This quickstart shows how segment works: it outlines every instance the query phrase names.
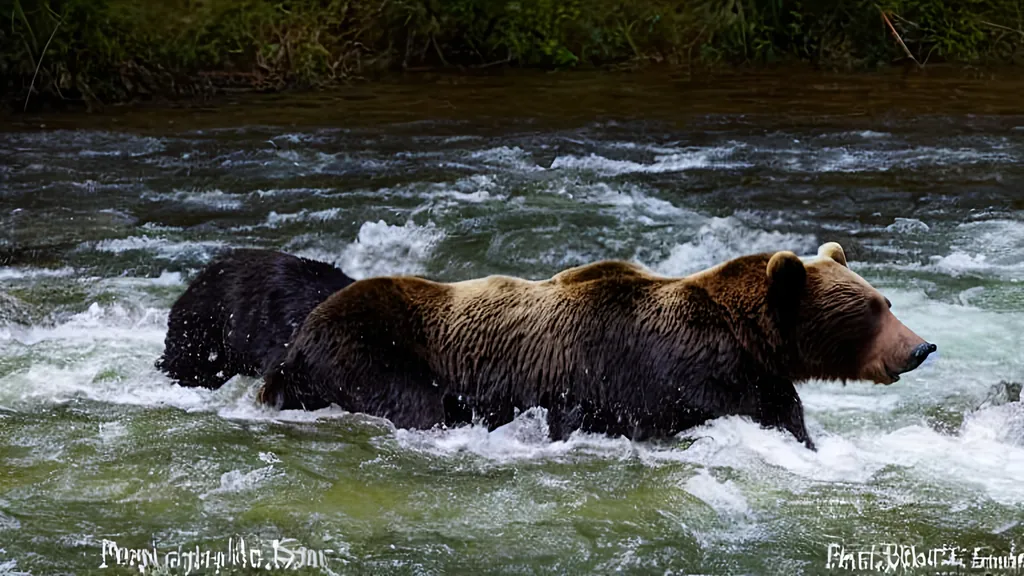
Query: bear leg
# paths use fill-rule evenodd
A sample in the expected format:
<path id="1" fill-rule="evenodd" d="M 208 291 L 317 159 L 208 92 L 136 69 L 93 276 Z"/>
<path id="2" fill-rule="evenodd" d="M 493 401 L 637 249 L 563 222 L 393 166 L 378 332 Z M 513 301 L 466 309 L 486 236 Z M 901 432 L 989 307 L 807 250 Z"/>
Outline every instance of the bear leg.
<path id="1" fill-rule="evenodd" d="M 386 417 L 391 421 L 396 428 L 405 429 L 429 429 L 439 424 L 446 425 L 444 394 L 437 390 L 428 390 L 421 387 L 409 386 L 403 395 L 402 404 L 398 409 L 386 413 Z"/>
<path id="2" fill-rule="evenodd" d="M 473 417 L 473 411 L 471 406 L 461 395 L 445 394 L 443 399 L 444 411 L 444 423 L 448 428 L 471 424 Z"/>
<path id="3" fill-rule="evenodd" d="M 513 421 L 516 415 L 516 410 L 510 399 L 503 399 L 491 403 L 483 402 L 477 405 L 482 419 L 487 426 L 489 432 L 492 432 L 499 427 Z"/>
<path id="4" fill-rule="evenodd" d="M 263 383 L 257 394 L 257 402 L 279 410 L 315 410 L 327 407 L 331 402 L 323 392 L 311 384 L 305 355 L 300 351 L 275 357 L 275 364 L 266 369 L 263 375 Z M 351 409 L 346 405 L 341 407 L 345 409 Z"/>
<path id="5" fill-rule="evenodd" d="M 571 409 L 566 410 L 561 407 L 557 407 L 553 406 L 548 408 L 547 421 L 549 432 L 549 436 L 552 441 L 567 441 L 572 432 L 582 427 L 584 417 L 582 407 L 578 404 Z"/>
<path id="6" fill-rule="evenodd" d="M 765 427 L 773 427 L 790 432 L 798 441 L 803 443 L 808 449 L 817 451 L 815 445 L 806 429 L 804 418 L 804 412 L 801 401 L 792 382 L 780 380 L 774 380 L 767 382 L 762 382 L 759 387 L 760 392 L 759 413 L 756 419 Z"/>

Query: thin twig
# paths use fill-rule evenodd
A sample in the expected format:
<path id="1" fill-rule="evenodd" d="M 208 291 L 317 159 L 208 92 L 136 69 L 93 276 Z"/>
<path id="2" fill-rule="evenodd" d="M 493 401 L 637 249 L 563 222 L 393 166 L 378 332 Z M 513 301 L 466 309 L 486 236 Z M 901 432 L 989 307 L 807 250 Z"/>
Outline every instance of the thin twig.
<path id="1" fill-rule="evenodd" d="M 938 47 L 937 45 L 933 45 L 926 56 L 926 57 L 922 66 L 927 64 L 927 63 L 930 59 L 930 58 L 933 53 Z"/>
<path id="2" fill-rule="evenodd" d="M 998 29 L 1019 34 L 1024 37 L 1024 30 L 1015 29 L 1005 26 L 985 21 L 979 21 L 979 23 L 988 26 Z"/>
<path id="3" fill-rule="evenodd" d="M 469 66 L 466 68 L 473 69 L 482 69 L 505 64 L 509 63 L 511 61 L 511 57 L 507 57 L 507 58 L 500 60 L 486 63 L 478 65 Z"/>
<path id="4" fill-rule="evenodd" d="M 915 27 L 916 28 L 920 28 L 920 25 L 901 16 L 893 12 L 894 13 L 889 13 L 894 19 L 905 23 Z"/>
<path id="5" fill-rule="evenodd" d="M 48 40 L 39 56 L 39 58 L 30 85 L 28 92 L 26 96 L 26 100 L 23 108 L 23 112 L 27 111 L 27 107 L 32 93 L 34 89 L 34 84 L 47 50 L 56 32 L 63 20 L 62 16 L 56 24 Z"/>
<path id="6" fill-rule="evenodd" d="M 63 94 L 61 90 L 58 82 L 55 78 L 53 82 L 54 87 L 58 94 L 58 95 L 61 99 L 66 101 L 67 99 Z"/>
<path id="7" fill-rule="evenodd" d="M 707 29 L 707 24 L 705 24 L 700 31 L 696 36 L 692 42 L 687 46 L 687 63 L 688 73 L 692 73 L 692 51 L 695 46 L 699 41 L 701 37 Z"/>
<path id="8" fill-rule="evenodd" d="M 921 64 L 914 56 L 901 38 L 884 11 L 879 7 L 880 12 L 883 19 L 892 34 L 904 51 L 905 53 L 918 67 L 924 69 Z"/>
<path id="9" fill-rule="evenodd" d="M 435 35 L 431 32 L 430 41 L 442 63 L 446 67 L 450 67 L 441 50 L 438 44 L 437 44 Z"/>

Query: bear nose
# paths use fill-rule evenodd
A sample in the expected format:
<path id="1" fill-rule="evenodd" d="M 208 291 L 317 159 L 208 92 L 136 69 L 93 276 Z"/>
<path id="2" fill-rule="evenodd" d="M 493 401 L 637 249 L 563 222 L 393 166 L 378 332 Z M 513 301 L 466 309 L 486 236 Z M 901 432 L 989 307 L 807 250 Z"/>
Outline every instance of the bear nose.
<path id="1" fill-rule="evenodd" d="M 920 366 L 931 353 L 937 351 L 937 345 L 930 343 L 923 343 L 914 348 L 909 359 L 908 363 L 903 372 L 908 372 L 913 370 Z"/>

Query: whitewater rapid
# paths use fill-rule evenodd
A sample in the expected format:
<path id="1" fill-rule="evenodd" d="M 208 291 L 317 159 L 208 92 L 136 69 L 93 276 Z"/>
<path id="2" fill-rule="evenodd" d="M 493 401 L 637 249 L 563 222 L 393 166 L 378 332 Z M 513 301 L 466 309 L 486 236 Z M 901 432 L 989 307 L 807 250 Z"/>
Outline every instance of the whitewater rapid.
<path id="1" fill-rule="evenodd" d="M 577 132 L 496 137 L 462 134 L 423 138 L 420 149 L 402 148 L 397 137 L 336 132 L 228 134 L 253 141 L 239 149 L 216 132 L 157 137 L 91 132 L 4 135 L 0 156 L 17 166 L 18 179 L 5 182 L 1 248 L 35 243 L 46 264 L 38 265 L 14 250 L 16 263 L 0 269 L 0 415 L 44 414 L 62 407 L 97 414 L 121 406 L 145 412 L 172 410 L 214 429 L 331 426 L 368 427 L 382 463 L 392 455 L 470 470 L 544 469 L 531 488 L 582 495 L 581 480 L 559 468 L 562 464 L 623 466 L 672 471 L 665 481 L 714 513 L 691 521 L 702 545 L 748 545 L 780 537 L 778 494 L 822 524 L 820 494 L 828 491 L 840 506 L 864 506 L 863 497 L 894 507 L 937 501 L 951 514 L 988 503 L 1019 510 L 1024 499 L 1024 404 L 998 399 L 1001 382 L 1024 382 L 1024 213 L 985 196 L 990 185 L 1021 162 L 1024 147 L 1006 136 L 962 135 L 945 142 L 907 147 L 902 133 L 883 131 L 729 134 L 708 145 L 663 138 L 626 140 L 620 126 L 607 135 L 594 126 Z M 891 386 L 810 382 L 799 387 L 818 452 L 808 451 L 786 433 L 762 428 L 744 417 L 719 418 L 667 442 L 647 443 L 578 432 L 565 442 L 549 442 L 542 410 L 529 410 L 496 431 L 474 426 L 450 430 L 395 430 L 388 422 L 331 408 L 310 413 L 272 410 L 255 402 L 256 380 L 238 376 L 218 391 L 176 387 L 152 366 L 162 349 L 169 307 L 204 263 L 229 246 L 271 247 L 333 263 L 355 278 L 392 274 L 425 274 L 450 281 L 500 272 L 542 279 L 566 267 L 606 258 L 631 259 L 665 275 L 686 275 L 743 254 L 786 249 L 809 255 L 823 242 L 839 239 L 847 249 L 851 268 L 883 290 L 901 321 L 940 347 L 934 359 Z M 223 506 L 225 495 L 256 492 L 288 475 L 275 448 L 263 446 L 259 462 L 229 469 L 199 488 L 198 508 Z M 903 179 L 949 178 L 953 186 L 980 185 L 979 197 L 966 209 L 950 191 L 909 195 L 900 190 L 876 194 L 880 209 L 856 196 L 879 188 L 892 173 Z M 39 448 L 18 461 L 27 466 L 63 455 L 61 440 L 22 428 L 6 442 Z M 510 486 L 499 509 L 524 522 L 543 522 L 551 510 Z M 91 433 L 99 444 L 133 443 L 133 420 L 102 423 Z M 662 510 L 667 521 L 690 525 L 674 513 L 671 498 Z M 842 191 L 836 179 L 852 174 L 858 190 Z M 1 530 L 20 528 L 11 517 L 0 513 Z M 750 185 L 751 175 L 785 184 Z M 182 170 L 204 184 L 187 187 Z M 477 526 L 487 516 L 467 511 Z M 628 543 L 619 564 L 630 566 Z M 62 207 L 46 201 L 70 195 Z M 216 463 L 215 451 L 197 456 Z"/>

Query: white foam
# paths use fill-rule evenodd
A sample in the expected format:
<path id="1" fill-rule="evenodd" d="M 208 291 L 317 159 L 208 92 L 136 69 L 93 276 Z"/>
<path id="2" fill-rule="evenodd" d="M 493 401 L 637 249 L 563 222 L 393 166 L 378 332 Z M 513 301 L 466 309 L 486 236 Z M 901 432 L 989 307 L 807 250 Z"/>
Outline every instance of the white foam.
<path id="1" fill-rule="evenodd" d="M 702 469 L 695 475 L 686 481 L 683 486 L 685 490 L 705 503 L 722 516 L 734 522 L 748 520 L 753 513 L 741 489 L 731 480 L 721 482 L 710 475 L 706 469 Z"/>
<path id="2" fill-rule="evenodd" d="M 863 437 L 859 442 L 865 455 L 880 461 L 886 460 L 892 465 L 905 467 L 907 472 L 920 480 L 954 484 L 967 489 L 972 486 L 984 490 L 992 500 L 1009 506 L 1024 503 L 1024 447 L 1003 442 L 988 426 L 972 425 L 969 419 L 959 436 L 947 436 L 925 426 L 909 426 L 884 435 Z"/>
<path id="3" fill-rule="evenodd" d="M 260 189 L 250 192 L 249 195 L 260 198 L 264 198 L 280 196 L 323 196 L 329 193 L 331 189 L 311 188 L 283 188 L 281 189 L 272 189 L 266 190 Z"/>
<path id="4" fill-rule="evenodd" d="M 649 465 L 656 466 L 663 463 L 686 462 L 708 467 L 732 467 L 756 474 L 769 470 L 776 481 L 784 481 L 783 476 L 792 475 L 815 481 L 866 481 L 886 463 L 862 461 L 854 444 L 840 437 L 816 435 L 820 451 L 811 452 L 788 433 L 772 429 L 766 429 L 746 418 L 736 417 L 721 418 L 683 434 L 698 440 L 687 449 L 631 442 L 626 438 L 576 432 L 566 441 L 547 441 L 546 410 L 534 408 L 525 412 L 510 423 L 489 432 L 482 426 L 477 425 L 445 430 L 397 430 L 394 437 L 403 448 L 440 456 L 469 453 L 496 463 L 543 459 L 561 459 L 568 455 L 581 453 L 605 458 L 626 459 L 636 458 Z M 744 514 L 749 509 L 737 498 L 738 490 L 734 484 L 726 485 L 718 503 L 726 512 Z M 710 488 L 706 483 L 687 488 Z"/>
<path id="5" fill-rule="evenodd" d="M 173 244 L 165 238 L 154 238 L 147 236 L 130 236 L 127 238 L 121 238 L 102 240 L 93 245 L 93 248 L 102 252 L 112 252 L 117 253 L 135 250 L 155 251 L 160 250 L 170 250 L 177 246 Z"/>
<path id="6" fill-rule="evenodd" d="M 753 475 L 784 483 L 786 477 L 800 481 L 791 487 L 798 488 L 808 480 L 823 482 L 866 482 L 883 464 L 861 461 L 856 447 L 846 438 L 822 434 L 812 417 L 807 419 L 809 431 L 818 448 L 817 452 L 809 450 L 789 433 L 774 429 L 766 429 L 746 417 L 732 416 L 714 420 L 682 435 L 698 439 L 688 450 L 653 454 L 658 458 L 667 458 L 714 467 L 734 467 L 746 470 Z"/>
<path id="7" fill-rule="evenodd" d="M 268 214 L 264 226 L 272 228 L 277 227 L 283 224 L 298 222 L 322 222 L 338 218 L 341 213 L 341 208 L 330 208 L 325 210 L 311 211 L 304 209 L 294 213 L 288 213 L 280 214 L 273 211 Z"/>
<path id="8" fill-rule="evenodd" d="M 701 226 L 692 240 L 674 246 L 665 260 L 650 267 L 664 274 L 674 276 L 681 276 L 703 270 L 739 256 L 761 252 L 775 252 L 779 250 L 790 250 L 800 254 L 814 252 L 818 245 L 813 235 L 786 233 L 748 228 L 736 217 L 714 217 Z"/>
<path id="9" fill-rule="evenodd" d="M 479 140 L 483 137 L 476 135 L 457 135 L 455 136 L 447 137 L 441 140 L 441 143 L 446 144 L 450 144 L 468 141 Z"/>
<path id="10" fill-rule="evenodd" d="M 434 185 L 427 194 L 428 198 L 439 198 L 448 199 L 460 203 L 478 204 L 487 202 L 504 200 L 507 196 L 500 192 L 493 176 L 477 174 L 457 180 L 452 186 L 444 185 Z"/>
<path id="11" fill-rule="evenodd" d="M 231 379 L 221 387 L 207 405 L 196 409 L 213 410 L 222 418 L 233 420 L 270 422 L 308 423 L 324 420 L 343 418 L 372 418 L 352 414 L 334 405 L 313 411 L 297 410 L 279 410 L 271 408 L 258 402 L 257 395 L 261 384 L 260 380 L 240 376 Z"/>
<path id="12" fill-rule="evenodd" d="M 121 253 L 136 251 L 149 252 L 160 258 L 171 260 L 190 257 L 197 257 L 203 259 L 208 259 L 217 251 L 222 249 L 227 245 L 222 241 L 174 241 L 161 237 L 139 236 L 132 236 L 127 238 L 103 240 L 92 244 L 86 243 L 81 245 L 80 249 L 91 249 L 102 252 Z"/>
<path id="13" fill-rule="evenodd" d="M 361 226 L 355 241 L 344 248 L 340 255 L 325 253 L 321 249 L 300 251 L 297 255 L 332 262 L 351 276 L 358 279 L 386 275 L 413 275 L 422 273 L 437 244 L 445 237 L 444 232 L 432 223 L 418 225 L 410 220 L 401 226 L 388 224 L 382 220 L 375 222 L 366 222 Z"/>
<path id="14" fill-rule="evenodd" d="M 921 233 L 928 232 L 931 228 L 925 223 L 919 219 L 911 218 L 906 218 L 896 217 L 894 222 L 886 227 L 887 232 L 902 234 L 913 233 Z"/>
<path id="15" fill-rule="evenodd" d="M 997 271 L 1000 267 L 988 261 L 987 254 L 971 254 L 955 250 L 946 256 L 935 256 L 930 259 L 931 263 L 928 269 L 953 276 L 959 276 L 970 273 L 981 273 Z"/>
<path id="16" fill-rule="evenodd" d="M 862 130 L 864 131 L 855 132 L 851 133 L 862 138 L 869 139 L 876 139 L 885 138 L 891 136 L 891 134 L 884 132 L 880 132 L 869 130 Z"/>
<path id="17" fill-rule="evenodd" d="M 140 310 L 127 308 L 119 304 L 104 306 L 94 302 L 85 311 L 71 316 L 67 321 L 52 327 L 39 326 L 23 327 L 12 327 L 6 336 L 7 340 L 30 346 L 44 341 L 59 339 L 63 340 L 94 341 L 103 337 L 106 328 L 128 328 L 159 327 L 164 323 L 162 316 L 166 315 L 166 311 L 149 308 Z"/>
<path id="18" fill-rule="evenodd" d="M 460 206 L 468 204 L 481 204 L 504 201 L 507 197 L 500 189 L 492 175 L 475 174 L 449 183 L 417 183 L 412 185 L 372 190 L 368 189 L 349 192 L 350 195 L 363 195 L 377 200 L 388 197 L 413 198 L 423 202 L 410 214 L 439 210 L 443 212 L 458 210 Z M 238 226 L 234 230 L 247 231 L 259 228 L 273 228 L 300 223 L 318 223 L 338 220 L 349 215 L 343 207 L 332 207 L 319 210 L 302 209 L 296 212 L 288 213 L 270 212 L 264 222 L 259 224 Z"/>
<path id="19" fill-rule="evenodd" d="M 274 477 L 277 473 L 272 465 L 270 465 L 247 472 L 243 472 L 240 470 L 234 470 L 224 473 L 220 476 L 220 485 L 216 488 L 201 495 L 199 499 L 205 499 L 214 494 L 234 493 L 252 490 L 259 488 L 261 484 Z"/>
<path id="20" fill-rule="evenodd" d="M 677 224 L 680 217 L 697 217 L 703 220 L 704 218 L 691 211 L 680 208 L 670 202 L 650 195 L 638 185 L 629 183 L 613 186 L 603 182 L 586 185 L 568 185 L 564 182 L 559 182 L 551 188 L 553 193 L 584 203 L 612 207 L 622 215 L 623 224 L 633 221 L 647 226 L 657 220 L 673 219 Z"/>
<path id="21" fill-rule="evenodd" d="M 31 576 L 31 573 L 19 571 L 17 569 L 17 563 L 15 559 L 5 560 L 0 559 L 0 576 Z M 0 556 L 6 553 L 5 549 L 0 548 Z"/>
<path id="22" fill-rule="evenodd" d="M 456 209 L 465 204 L 480 204 L 505 200 L 508 196 L 503 193 L 494 176 L 485 174 L 476 174 L 466 177 L 460 178 L 453 182 L 433 183 L 426 184 L 420 183 L 406 186 L 361 192 L 375 198 L 391 196 L 395 197 L 420 199 L 423 203 L 413 211 L 416 213 L 438 209 L 445 211 Z"/>
<path id="23" fill-rule="evenodd" d="M 147 231 L 162 233 L 175 233 L 180 232 L 184 229 L 179 226 L 171 226 L 159 224 L 151 221 L 143 224 L 140 228 Z"/>
<path id="24" fill-rule="evenodd" d="M 0 357 L 30 360 L 28 367 L 0 376 L 0 405 L 13 406 L 62 403 L 77 398 L 109 403 L 143 406 L 171 406 L 192 412 L 215 412 L 226 419 L 284 422 L 309 422 L 346 416 L 346 412 L 335 407 L 310 412 L 295 410 L 277 411 L 257 403 L 258 380 L 237 376 L 217 390 L 176 386 L 153 366 L 162 351 L 166 329 L 167 309 L 126 307 L 117 304 L 105 305 L 94 303 L 86 310 L 52 326 L 0 326 Z M 100 434 L 116 438 L 116 429 L 104 429 Z"/>
<path id="25" fill-rule="evenodd" d="M 866 150 L 844 147 L 822 148 L 812 152 L 807 150 L 792 150 L 776 151 L 775 154 L 789 157 L 790 161 L 785 163 L 788 168 L 818 172 L 883 172 L 895 169 L 908 169 L 932 166 L 968 165 L 982 163 L 1002 163 L 1015 162 L 1016 158 L 1011 154 L 1004 152 L 990 152 L 967 148 L 921 147 L 893 150 Z"/>
<path id="26" fill-rule="evenodd" d="M 814 382 L 805 384 L 799 387 L 798 391 L 805 409 L 810 412 L 816 411 L 838 413 L 871 413 L 882 414 L 889 413 L 898 408 L 902 403 L 902 399 L 899 393 L 890 389 L 883 389 L 875 390 L 868 385 L 859 383 L 842 386 L 833 382 Z"/>
<path id="27" fill-rule="evenodd" d="M 259 452 L 258 458 L 262 461 L 268 464 L 273 464 L 281 462 L 280 458 L 272 452 Z"/>
<path id="28" fill-rule="evenodd" d="M 556 157 L 550 166 L 551 170 L 582 170 L 610 176 L 633 173 L 661 173 L 680 172 L 694 169 L 713 168 L 733 168 L 745 166 L 745 163 L 731 162 L 725 159 L 735 151 L 736 147 L 720 147 L 694 150 L 656 156 L 653 163 L 647 164 L 630 160 L 611 159 L 592 153 L 586 156 L 569 155 Z"/>
<path id="29" fill-rule="evenodd" d="M 928 269 L 955 276 L 971 273 L 992 274 L 1011 279 L 1024 280 L 1024 222 L 1014 220 L 994 219 L 959 224 L 956 230 L 956 236 L 950 254 L 932 257 Z"/>
<path id="30" fill-rule="evenodd" d="M 338 129 L 325 129 L 321 128 L 312 133 L 305 132 L 281 134 L 273 137 L 268 140 L 270 142 L 284 141 L 290 144 L 302 144 L 307 145 L 328 142 L 337 137 L 339 133 L 345 131 Z"/>
<path id="31" fill-rule="evenodd" d="M 991 442 L 1011 445 L 1024 448 L 1024 403 L 1018 401 L 996 406 L 987 407 L 969 414 L 965 418 L 961 427 L 961 436 L 967 441 Z"/>
<path id="32" fill-rule="evenodd" d="M 237 210 L 243 206 L 242 197 L 232 194 L 227 194 L 220 190 L 200 191 L 193 191 L 177 190 L 169 194 L 146 194 L 145 197 L 161 200 L 167 200 L 184 204 L 226 211 Z"/>
<path id="33" fill-rule="evenodd" d="M 173 286 L 182 284 L 182 277 L 180 272 L 171 272 L 163 270 L 157 278 L 151 279 L 147 279 L 151 285 L 160 286 Z"/>
<path id="34" fill-rule="evenodd" d="M 523 171 L 535 171 L 544 169 L 534 162 L 530 153 L 525 151 L 518 147 L 501 146 L 484 150 L 475 151 L 470 154 L 470 158 L 483 162 L 486 164 Z"/>
<path id="35" fill-rule="evenodd" d="M 147 405 L 201 406 L 209 395 L 208 391 L 201 391 L 170 386 L 166 378 L 158 374 L 152 365 L 163 346 L 167 310 L 163 309 L 126 307 L 116 304 L 105 306 L 93 303 L 87 310 L 53 326 L 7 326 L 0 329 L 0 355 L 10 358 L 26 358 L 32 360 L 28 367 L 0 376 L 0 404 L 11 405 L 26 403 L 61 402 L 77 397 L 116 403 Z"/>
<path id="36" fill-rule="evenodd" d="M 542 408 L 531 408 L 516 417 L 513 421 L 490 432 L 482 425 L 464 426 L 452 429 L 413 430 L 397 429 L 394 438 L 403 448 L 441 456 L 449 456 L 461 453 L 470 453 L 496 463 L 541 459 L 557 459 L 571 453 L 579 452 L 627 457 L 633 454 L 632 444 L 626 439 L 576 432 L 566 441 L 553 441 L 548 440 L 547 411 Z"/>
<path id="37" fill-rule="evenodd" d="M 661 155 L 668 155 L 686 152 L 686 149 L 675 146 L 633 142 L 625 141 L 602 142 L 603 146 L 614 149 L 635 150 L 647 151 Z M 575 143 L 577 141 L 569 140 Z"/>
<path id="38" fill-rule="evenodd" d="M 806 449 L 787 434 L 774 430 L 766 430 L 746 418 L 729 417 L 715 420 L 685 435 L 700 439 L 688 450 L 653 452 L 651 456 L 661 459 L 669 458 L 713 468 L 724 467 L 742 470 L 761 481 L 785 486 L 798 492 L 818 483 L 872 484 L 879 471 L 895 466 L 918 482 L 974 485 L 986 491 L 993 500 L 1010 505 L 1024 503 L 1024 488 L 1019 481 L 1024 471 L 1024 448 L 994 439 L 994 429 L 999 429 L 1006 424 L 1002 419 L 976 433 L 967 423 L 963 435 L 949 437 L 924 426 L 909 426 L 888 432 L 874 430 L 843 436 L 818 433 L 814 435 L 818 448 L 816 453 Z"/>
<path id="39" fill-rule="evenodd" d="M 381 171 L 387 168 L 387 162 L 366 158 L 353 157 L 347 154 L 341 153 L 333 154 L 320 151 L 298 150 L 278 150 L 273 153 L 286 164 L 316 173 L 343 173 L 355 168 L 377 171 Z"/>
<path id="40" fill-rule="evenodd" d="M 57 269 L 31 268 L 0 267 L 0 281 L 8 281 L 28 279 L 64 277 L 72 276 L 76 273 L 75 269 L 68 267 Z"/>
<path id="41" fill-rule="evenodd" d="M 172 406 L 184 409 L 200 409 L 209 403 L 209 391 L 177 387 L 148 366 L 157 357 L 158 349 L 141 350 L 122 343 L 119 350 L 111 350 L 99 357 L 88 353 L 95 351 L 80 347 L 64 351 L 64 358 L 58 357 L 59 352 L 41 348 L 37 350 L 50 356 L 58 356 L 54 360 L 36 362 L 27 369 L 0 377 L 0 402 L 9 405 L 59 404 L 78 397 L 106 403 L 145 406 Z M 120 340 L 125 343 L 129 335 L 122 332 Z M 126 368 L 132 369 L 132 375 L 121 375 Z M 104 343 L 107 347 L 115 348 L 114 344 Z"/>
<path id="42" fill-rule="evenodd" d="M 99 427 L 98 437 L 102 443 L 114 443 L 122 439 L 126 436 L 128 431 L 126 426 L 123 423 L 114 421 L 115 422 L 105 422 L 100 424 Z"/>
<path id="43" fill-rule="evenodd" d="M 142 295 L 138 293 L 138 289 L 145 289 L 151 287 L 166 287 L 179 286 L 184 283 L 180 272 L 172 272 L 164 270 L 156 277 L 143 277 L 121 276 L 120 277 L 79 279 L 94 282 L 96 287 L 113 288 L 128 296 L 127 291 L 136 291 L 128 297 L 139 299 Z"/>

